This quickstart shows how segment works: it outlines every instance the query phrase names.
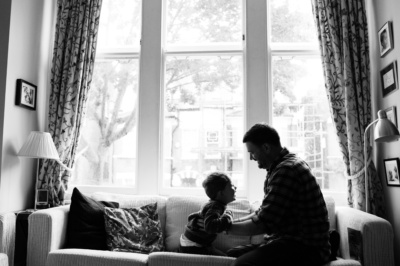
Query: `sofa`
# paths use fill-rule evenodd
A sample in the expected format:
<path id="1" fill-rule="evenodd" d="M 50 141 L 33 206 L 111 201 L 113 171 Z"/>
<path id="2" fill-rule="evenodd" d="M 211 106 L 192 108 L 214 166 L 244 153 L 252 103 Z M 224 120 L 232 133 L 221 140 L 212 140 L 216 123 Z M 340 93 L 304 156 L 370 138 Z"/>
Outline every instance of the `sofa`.
<path id="1" fill-rule="evenodd" d="M 14 266 L 15 237 L 16 233 L 16 214 L 13 212 L 9 212 L 5 213 L 1 213 L 0 216 L 0 266 Z"/>
<path id="2" fill-rule="evenodd" d="M 63 266 L 100 266 L 104 265 L 127 266 L 145 265 L 154 266 L 170 266 L 189 265 L 196 266 L 211 265 L 230 265 L 235 258 L 212 256 L 184 254 L 175 252 L 179 245 L 179 238 L 187 221 L 188 214 L 199 210 L 201 205 L 208 199 L 204 197 L 182 196 L 173 196 L 169 197 L 146 195 L 121 195 L 105 193 L 95 193 L 90 197 L 99 201 L 113 201 L 118 202 L 121 208 L 129 208 L 142 206 L 150 203 L 157 202 L 157 208 L 164 238 L 165 251 L 147 254 L 81 249 L 65 249 L 67 224 L 69 209 L 69 205 L 38 211 L 29 216 L 29 220 L 27 266 L 50 266 L 54 265 Z M 374 266 L 394 266 L 393 233 L 391 224 L 383 219 L 361 211 L 345 207 L 335 208 L 334 200 L 329 197 L 325 197 L 328 209 L 331 229 L 336 229 L 340 235 L 339 259 L 326 264 L 326 266 L 351 266 L 355 265 Z M 259 243 L 262 239 L 262 235 L 244 237 L 224 234 L 219 234 L 215 242 L 215 247 L 223 251 L 235 246 L 250 243 Z M 227 205 L 233 212 L 235 219 L 249 214 L 257 208 L 257 204 L 252 204 L 247 200 L 239 199 Z"/>

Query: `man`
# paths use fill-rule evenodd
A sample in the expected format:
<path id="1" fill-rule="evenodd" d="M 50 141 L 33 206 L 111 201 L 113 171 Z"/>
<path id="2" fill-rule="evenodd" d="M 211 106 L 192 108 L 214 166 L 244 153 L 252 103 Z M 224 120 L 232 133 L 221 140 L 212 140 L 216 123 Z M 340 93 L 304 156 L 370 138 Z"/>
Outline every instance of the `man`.
<path id="1" fill-rule="evenodd" d="M 239 256 L 232 265 L 266 265 L 270 266 L 301 265 L 322 265 L 329 260 L 330 253 L 329 234 L 329 221 L 325 202 L 318 184 L 307 163 L 281 146 L 279 135 L 275 129 L 264 123 L 260 123 L 253 126 L 245 135 L 243 139 L 252 160 L 257 161 L 258 167 L 267 170 L 267 175 L 264 185 L 264 198 L 260 207 L 256 212 L 233 223 L 230 229 L 227 233 L 237 235 L 254 235 L 264 233 L 264 243 L 260 245 L 251 245 L 244 247 L 239 247 L 230 251 L 230 255 Z"/>

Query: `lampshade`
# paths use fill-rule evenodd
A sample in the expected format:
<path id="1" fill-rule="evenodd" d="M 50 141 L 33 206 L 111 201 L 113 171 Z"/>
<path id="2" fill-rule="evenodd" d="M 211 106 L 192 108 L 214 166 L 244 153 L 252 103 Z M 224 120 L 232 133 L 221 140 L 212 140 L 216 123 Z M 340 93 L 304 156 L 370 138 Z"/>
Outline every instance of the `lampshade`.
<path id="1" fill-rule="evenodd" d="M 378 113 L 378 121 L 375 127 L 374 134 L 374 138 L 376 142 L 389 142 L 399 140 L 400 136 L 399 132 L 395 125 L 388 119 L 385 111 L 380 110 Z"/>
<path id="2" fill-rule="evenodd" d="M 60 160 L 59 155 L 49 132 L 44 132 L 32 131 L 29 135 L 27 140 L 22 147 L 18 153 L 18 156 L 35 158 L 48 159 L 53 159 L 58 161 Z"/>

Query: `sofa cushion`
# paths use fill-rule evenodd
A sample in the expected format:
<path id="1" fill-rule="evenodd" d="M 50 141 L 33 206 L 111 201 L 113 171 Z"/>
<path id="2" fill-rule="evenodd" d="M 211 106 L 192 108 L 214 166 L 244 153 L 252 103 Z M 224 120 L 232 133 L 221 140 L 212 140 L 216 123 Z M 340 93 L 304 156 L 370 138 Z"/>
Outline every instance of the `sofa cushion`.
<path id="1" fill-rule="evenodd" d="M 215 256 L 199 255 L 179 253 L 169 252 L 154 252 L 149 255 L 148 262 L 148 266 L 188 266 L 186 265 L 195 266 L 229 266 L 234 262 L 235 258 L 227 257 Z"/>
<path id="2" fill-rule="evenodd" d="M 157 204 L 157 210 L 159 218 L 162 228 L 163 235 L 165 236 L 166 212 L 166 204 L 167 198 L 162 196 L 152 195 L 132 195 L 116 194 L 101 192 L 96 192 L 91 195 L 92 198 L 98 201 L 114 201 L 119 203 L 119 208 L 130 208 L 139 207 L 148 204 L 156 202 Z"/>
<path id="3" fill-rule="evenodd" d="M 325 264 L 322 266 L 362 266 L 358 261 L 354 260 L 344 259 L 338 258 L 338 260 L 332 261 Z"/>
<path id="4" fill-rule="evenodd" d="M 66 244 L 67 248 L 76 248 L 100 250 L 107 250 L 106 239 L 106 234 L 104 222 L 104 206 L 117 208 L 119 205 L 115 202 L 105 202 L 107 201 L 100 202 L 84 195 L 76 188 L 74 188 L 72 195 L 69 215 L 68 216 L 68 220 Z"/>
<path id="5" fill-rule="evenodd" d="M 166 250 L 169 251 L 176 251 L 179 247 L 179 242 L 180 236 L 183 232 L 188 221 L 187 216 L 192 213 L 199 211 L 202 205 L 209 200 L 207 197 L 173 196 L 167 199 L 167 212 L 165 242 Z M 214 247 L 224 252 L 231 248 L 240 245 L 247 244 L 251 241 L 249 236 L 240 236 L 228 235 L 221 233 L 217 237 L 213 244 Z M 248 200 L 237 200 L 227 205 L 227 209 L 232 210 L 234 219 L 240 218 L 250 214 L 250 205 Z"/>
<path id="6" fill-rule="evenodd" d="M 94 250 L 72 249 L 58 249 L 50 252 L 47 257 L 46 266 L 55 266 L 53 265 L 62 266 L 107 266 L 111 265 L 116 266 L 148 266 L 148 255 L 144 254 L 121 252 L 115 252 Z"/>
<path id="7" fill-rule="evenodd" d="M 105 225 L 107 236 L 107 243 L 109 250 L 114 251 L 145 253 L 147 254 L 156 251 L 160 251 L 164 249 L 163 237 L 160 223 L 157 212 L 157 202 L 140 207 L 132 208 L 105 208 L 104 217 L 105 215 Z"/>

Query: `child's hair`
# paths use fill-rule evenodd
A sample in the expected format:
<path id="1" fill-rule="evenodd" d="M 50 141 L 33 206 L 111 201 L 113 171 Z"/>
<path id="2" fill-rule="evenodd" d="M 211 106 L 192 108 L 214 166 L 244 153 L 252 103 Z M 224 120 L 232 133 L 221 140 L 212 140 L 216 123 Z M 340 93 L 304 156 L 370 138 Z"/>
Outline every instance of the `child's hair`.
<path id="1" fill-rule="evenodd" d="M 227 184 L 231 184 L 231 181 L 229 177 L 225 174 L 221 172 L 212 172 L 214 173 L 209 174 L 203 182 L 202 185 L 205 190 L 205 192 L 210 199 L 215 199 L 216 197 L 218 192 L 224 190 Z"/>

